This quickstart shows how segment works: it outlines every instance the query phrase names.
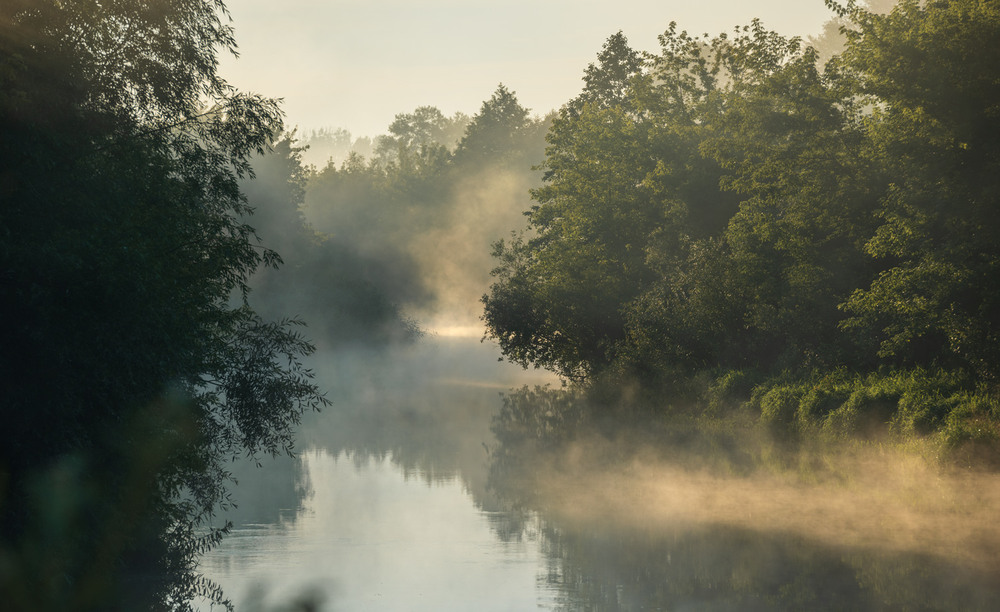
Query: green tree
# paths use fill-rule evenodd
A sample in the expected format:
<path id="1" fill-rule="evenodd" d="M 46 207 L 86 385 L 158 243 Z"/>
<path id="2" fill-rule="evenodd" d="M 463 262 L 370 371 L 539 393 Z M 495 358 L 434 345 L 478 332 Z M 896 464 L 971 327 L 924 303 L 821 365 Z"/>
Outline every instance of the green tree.
<path id="1" fill-rule="evenodd" d="M 642 55 L 629 46 L 627 38 L 620 31 L 607 40 L 598 56 L 598 64 L 590 63 L 585 71 L 583 79 L 585 83 L 584 91 L 571 102 L 572 106 L 581 107 L 586 104 L 595 104 L 601 106 L 619 106 L 626 103 L 630 92 L 630 86 L 632 79 L 641 74 L 643 66 Z"/>
<path id="2" fill-rule="evenodd" d="M 85 1 L 7 3 L 0 10 L 0 198 L 0 312 L 7 324 L 0 354 L 4 423 L 0 456 L 0 596 L 9 610 L 186 609 L 195 595 L 222 600 L 220 591 L 197 574 L 197 556 L 226 532 L 210 520 L 226 499 L 227 461 L 235 455 L 291 452 L 293 428 L 302 413 L 325 402 L 300 360 L 313 349 L 289 322 L 265 322 L 246 303 L 249 276 L 258 266 L 278 264 L 278 254 L 260 246 L 253 229 L 242 219 L 250 213 L 237 180 L 249 171 L 250 154 L 263 151 L 281 125 L 275 102 L 236 92 L 217 75 L 217 53 L 236 51 L 221 1 L 106 2 L 95 8 Z"/>
<path id="3" fill-rule="evenodd" d="M 537 204 L 527 213 L 531 238 L 497 242 L 494 253 L 500 264 L 493 273 L 497 280 L 483 298 L 487 334 L 498 342 L 506 356 L 519 364 L 548 367 L 570 378 L 587 377 L 596 366 L 606 363 L 624 329 L 619 310 L 623 301 L 635 295 L 647 272 L 644 265 L 644 233 L 661 218 L 646 192 L 634 190 L 652 168 L 645 141 L 646 125 L 623 104 L 616 103 L 609 84 L 615 77 L 597 78 L 604 74 L 617 75 L 631 66 L 635 56 L 619 34 L 607 43 L 600 67 L 590 66 L 588 86 L 578 103 L 564 107 L 548 131 L 546 157 L 542 167 L 545 184 L 531 193 Z"/>
<path id="4" fill-rule="evenodd" d="M 912 432 L 940 426 L 945 444 L 991 444 L 996 437 L 994 401 L 1000 345 L 1000 252 L 996 238 L 1000 118 L 996 50 L 981 43 L 1000 39 L 1000 8 L 977 0 L 906 1 L 830 3 L 843 27 L 844 51 L 821 63 L 819 50 L 768 30 L 759 21 L 707 40 L 690 36 L 672 24 L 660 39 L 661 51 L 633 73 L 635 57 L 619 34 L 611 38 L 586 74 L 586 90 L 563 108 L 549 131 L 543 186 L 535 191 L 527 230 L 495 245 L 494 282 L 483 299 L 487 333 L 513 362 L 544 367 L 585 383 L 591 397 L 619 401 L 624 386 L 629 396 L 663 405 L 663 391 L 705 393 L 704 380 L 722 375 L 719 386 L 755 396 L 748 404 L 782 433 L 891 427 Z M 849 380 L 858 387 L 884 389 L 930 379 L 939 399 L 915 404 L 894 391 L 886 401 L 857 400 L 864 395 L 829 393 L 816 380 Z"/>
<path id="5" fill-rule="evenodd" d="M 543 122 L 532 119 L 529 114 L 529 110 L 521 105 L 517 99 L 516 94 L 500 84 L 489 100 L 483 103 L 480 110 L 467 125 L 465 132 L 455 151 L 455 161 L 459 164 L 481 163 L 502 161 L 512 166 L 522 166 L 526 158 L 532 160 L 534 151 L 533 143 L 541 141 L 545 130 Z"/>
<path id="6" fill-rule="evenodd" d="M 870 159 L 885 170 L 889 185 L 881 200 L 879 227 L 865 248 L 883 269 L 876 279 L 853 294 L 844 307 L 852 317 L 844 325 L 849 332 L 874 336 L 880 343 L 878 354 L 886 362 L 898 365 L 939 365 L 965 368 L 983 379 L 996 380 L 1000 341 L 1000 285 L 997 281 L 1000 252 L 996 239 L 1000 119 L 997 108 L 1000 86 L 996 76 L 1000 50 L 982 42 L 1000 39 L 1000 8 L 995 3 L 966 0 L 919 2 L 906 0 L 885 15 L 867 11 L 852 3 L 838 9 L 851 23 L 843 64 L 872 110 L 863 123 L 870 140 Z"/>
<path id="7" fill-rule="evenodd" d="M 407 157 L 423 154 L 427 154 L 427 149 L 442 147 L 449 151 L 453 150 L 462 137 L 470 120 L 464 113 L 457 113 L 451 118 L 444 116 L 438 108 L 431 106 L 422 106 L 409 113 L 397 114 L 388 129 L 390 133 L 377 139 L 376 155 L 386 161 L 405 163 Z"/>
<path id="8" fill-rule="evenodd" d="M 726 88 L 724 106 L 713 122 L 712 132 L 701 148 L 726 169 L 722 186 L 738 194 L 742 201 L 725 230 L 730 285 L 738 297 L 741 321 L 748 333 L 721 341 L 721 345 L 734 344 L 745 356 L 741 363 L 723 359 L 725 365 L 791 369 L 827 366 L 847 358 L 850 350 L 836 325 L 844 318 L 837 308 L 859 283 L 872 276 L 872 267 L 860 249 L 872 232 L 880 176 L 877 169 L 864 161 L 864 138 L 859 123 L 860 110 L 850 86 L 835 68 L 821 73 L 814 48 L 802 47 L 797 39 L 783 39 L 755 25 L 725 43 L 726 62 L 739 62 Z M 849 355 L 857 366 L 859 354 Z"/>
<path id="9" fill-rule="evenodd" d="M 712 84 L 690 73 L 690 66 L 700 67 L 701 44 L 672 29 L 663 37 L 664 51 L 674 63 L 661 62 L 645 73 L 636 62 L 636 56 L 620 33 L 610 38 L 599 57 L 599 64 L 588 67 L 584 92 L 560 111 L 549 132 L 544 171 L 545 185 L 532 193 L 537 203 L 528 213 L 530 233 L 527 238 L 497 245 L 497 281 L 483 299 L 488 334 L 499 342 L 504 354 L 516 362 L 550 368 L 572 378 L 587 378 L 618 361 L 628 334 L 628 305 L 651 287 L 658 276 L 654 267 L 679 258 L 688 235 L 706 232 L 718 206 L 732 206 L 725 198 L 718 198 L 718 164 L 702 160 L 698 150 L 702 129 L 696 109 Z M 658 244 L 658 262 L 651 265 L 650 252 Z"/>

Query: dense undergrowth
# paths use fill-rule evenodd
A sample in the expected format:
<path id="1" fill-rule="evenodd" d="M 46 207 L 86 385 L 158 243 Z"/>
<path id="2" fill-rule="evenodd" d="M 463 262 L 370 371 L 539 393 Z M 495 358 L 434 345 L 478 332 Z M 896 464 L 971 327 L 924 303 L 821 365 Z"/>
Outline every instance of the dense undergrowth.
<path id="1" fill-rule="evenodd" d="M 555 455 L 583 442 L 594 465 L 626 464 L 642 454 L 683 467 L 740 476 L 761 472 L 792 473 L 809 478 L 826 477 L 839 471 L 838 459 L 872 451 L 912 455 L 938 468 L 996 471 L 1000 466 L 1000 403 L 989 390 L 975 389 L 963 375 L 941 371 L 910 370 L 881 374 L 819 373 L 807 378 L 781 377 L 765 379 L 749 371 L 730 371 L 718 376 L 705 375 L 692 381 L 686 393 L 678 393 L 676 402 L 665 404 L 632 386 L 609 383 L 516 389 L 505 395 L 503 406 L 492 422 L 497 444 L 491 449 L 494 470 L 508 475 L 545 454 Z"/>

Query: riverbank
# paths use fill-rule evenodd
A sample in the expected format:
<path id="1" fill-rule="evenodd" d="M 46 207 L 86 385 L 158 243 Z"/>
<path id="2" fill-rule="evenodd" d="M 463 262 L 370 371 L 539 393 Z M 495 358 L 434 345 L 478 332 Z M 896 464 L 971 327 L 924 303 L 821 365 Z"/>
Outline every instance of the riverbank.
<path id="1" fill-rule="evenodd" d="M 948 379 L 914 374 L 891 377 L 846 377 L 750 384 L 747 374 L 703 379 L 700 394 L 652 405 L 634 388 L 618 387 L 620 402 L 609 406 L 610 388 L 522 388 L 508 394 L 492 425 L 497 442 L 491 449 L 490 486 L 519 509 L 546 517 L 546 534 L 564 565 L 564 581 L 582 585 L 588 601 L 602 601 L 610 609 L 621 609 L 622 596 L 669 608 L 679 602 L 709 602 L 713 609 L 991 609 L 1000 579 L 994 562 L 1000 552 L 1000 531 L 994 516 L 1000 501 L 1000 471 L 995 468 L 994 420 L 983 421 L 982 434 L 974 429 L 989 404 L 987 396 L 944 386 Z M 915 414 L 942 412 L 938 427 L 922 433 Z"/>
<path id="2" fill-rule="evenodd" d="M 708 472 L 718 476 L 748 477 L 763 474 L 809 484 L 815 482 L 846 482 L 866 477 L 872 465 L 914 461 L 929 472 L 999 474 L 1000 469 L 1000 402 L 984 389 L 971 388 L 960 375 L 913 370 L 882 375 L 839 372 L 795 378 L 789 376 L 763 380 L 747 372 L 731 371 L 719 376 L 696 377 L 668 399 L 636 386 L 604 382 L 562 387 L 522 387 L 505 395 L 503 407 L 494 418 L 492 429 L 498 443 L 490 450 L 494 470 L 507 473 L 545 458 L 547 462 L 560 455 L 587 457 L 590 463 L 621 466 L 651 460 L 681 469 Z"/>

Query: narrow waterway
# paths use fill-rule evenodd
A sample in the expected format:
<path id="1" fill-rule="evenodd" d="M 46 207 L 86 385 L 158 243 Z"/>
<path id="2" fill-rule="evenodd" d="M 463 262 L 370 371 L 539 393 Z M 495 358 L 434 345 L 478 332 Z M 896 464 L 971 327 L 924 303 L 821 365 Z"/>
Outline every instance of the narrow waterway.
<path id="1" fill-rule="evenodd" d="M 389 456 L 354 462 L 345 453 L 335 456 L 321 449 L 310 449 L 302 455 L 302 470 L 312 484 L 302 506 L 273 523 L 240 525 L 220 548 L 205 559 L 205 569 L 239 602 L 253 601 L 266 594 L 271 602 L 289 601 L 303 595 L 317 594 L 334 610 L 531 610 L 545 598 L 536 589 L 543 558 L 537 540 L 528 537 L 506 542 L 496 537 L 496 526 L 504 520 L 502 514 L 479 508 L 459 478 L 436 478 L 418 470 L 404 472 Z"/>
<path id="2" fill-rule="evenodd" d="M 637 460 L 605 469 L 594 463 L 598 449 L 574 447 L 558 460 L 531 465 L 530 494 L 523 499 L 505 487 L 503 499 L 489 483 L 490 420 L 502 404 L 501 391 L 550 379 L 497 362 L 495 348 L 468 338 L 431 338 L 398 352 L 327 355 L 315 362 L 318 378 L 326 380 L 335 406 L 303 422 L 298 457 L 236 465 L 232 535 L 202 559 L 202 569 L 244 611 L 315 609 L 333 611 L 563 610 L 568 611 L 725 610 L 993 610 L 1000 599 L 1000 480 L 994 473 L 952 477 L 911 462 L 889 465 L 890 455 L 874 455 L 868 463 L 827 482 L 732 476 Z M 297 600 L 318 604 L 316 608 L 288 608 Z"/>
<path id="3" fill-rule="evenodd" d="M 334 406 L 306 419 L 301 431 L 298 457 L 239 464 L 234 469 L 239 482 L 232 495 L 238 507 L 225 515 L 235 526 L 222 545 L 202 558 L 202 571 L 220 585 L 240 610 L 275 609 L 301 598 L 322 603 L 325 610 L 525 610 L 555 607 L 557 593 L 545 594 L 546 561 L 538 539 L 522 516 L 492 497 L 486 488 L 490 419 L 500 405 L 500 392 L 518 385 L 550 382 L 550 377 L 499 363 L 495 348 L 471 338 L 429 338 L 412 347 L 390 353 L 364 352 L 324 356 L 316 361 L 317 374 L 328 382 Z M 519 516 L 517 526 L 510 526 L 511 516 Z"/>

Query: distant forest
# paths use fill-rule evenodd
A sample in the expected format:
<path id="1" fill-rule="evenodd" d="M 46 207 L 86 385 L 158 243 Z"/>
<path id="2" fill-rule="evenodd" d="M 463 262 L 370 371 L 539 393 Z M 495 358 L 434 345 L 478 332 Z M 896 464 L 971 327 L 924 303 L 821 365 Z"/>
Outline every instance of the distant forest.
<path id="1" fill-rule="evenodd" d="M 550 121 L 533 116 L 502 83 L 475 115 L 446 117 L 436 108 L 427 106 L 397 115 L 385 136 L 353 140 L 344 131 L 318 131 L 300 140 L 295 132 L 282 135 L 269 153 L 252 161 L 256 175 L 241 184 L 253 213 L 246 220 L 257 228 L 262 240 L 282 255 L 282 266 L 261 272 L 253 280 L 251 301 L 263 311 L 278 317 L 295 313 L 306 320 L 316 341 L 327 347 L 375 347 L 415 338 L 425 331 L 419 324 L 435 318 L 468 325 L 479 319 L 479 299 L 489 280 L 491 242 L 511 228 L 524 224 L 522 211 L 530 202 L 529 189 L 538 184 L 540 173 L 532 169 L 544 159 L 545 135 Z M 314 145 L 329 155 L 320 168 L 302 161 Z"/>

